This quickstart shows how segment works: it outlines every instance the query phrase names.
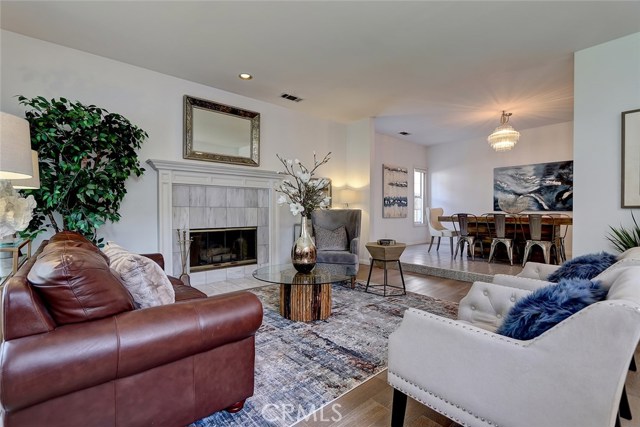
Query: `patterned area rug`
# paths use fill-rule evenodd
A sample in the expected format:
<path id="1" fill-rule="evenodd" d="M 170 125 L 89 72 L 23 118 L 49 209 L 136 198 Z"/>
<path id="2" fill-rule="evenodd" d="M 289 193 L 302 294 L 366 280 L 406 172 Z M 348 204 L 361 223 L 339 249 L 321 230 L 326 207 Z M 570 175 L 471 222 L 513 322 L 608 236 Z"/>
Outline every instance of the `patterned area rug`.
<path id="1" fill-rule="evenodd" d="M 333 284 L 333 294 L 332 315 L 326 320 L 306 323 L 290 321 L 281 317 L 278 312 L 279 296 L 279 286 L 269 286 L 252 290 L 261 300 L 264 307 L 264 321 L 256 335 L 256 372 L 254 396 L 248 399 L 243 410 L 234 415 L 223 411 L 192 424 L 197 427 L 242 426 L 270 426 L 285 427 L 294 424 L 386 368 L 388 337 L 400 324 L 404 312 L 409 306 L 447 317 L 456 318 L 458 304 L 412 293 L 405 296 L 385 297 L 364 293 L 364 285 L 358 284 L 355 289 L 341 284 Z"/>

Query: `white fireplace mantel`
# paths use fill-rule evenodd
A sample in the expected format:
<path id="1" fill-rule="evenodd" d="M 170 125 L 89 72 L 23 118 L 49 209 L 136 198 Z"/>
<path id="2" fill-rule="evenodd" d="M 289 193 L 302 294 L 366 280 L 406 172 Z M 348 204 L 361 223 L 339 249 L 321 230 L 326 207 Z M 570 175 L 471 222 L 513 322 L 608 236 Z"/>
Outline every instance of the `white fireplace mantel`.
<path id="1" fill-rule="evenodd" d="M 173 203 L 173 185 L 177 184 L 188 185 L 206 185 L 230 187 L 259 188 L 265 188 L 270 190 L 269 216 L 269 259 L 274 259 L 277 250 L 274 237 L 278 231 L 277 213 L 274 188 L 284 177 L 277 172 L 247 167 L 233 167 L 197 162 L 148 159 L 147 163 L 158 172 L 158 233 L 159 251 L 167 261 L 165 265 L 168 274 L 174 274 L 172 259 L 172 238 L 174 230 L 172 209 Z"/>

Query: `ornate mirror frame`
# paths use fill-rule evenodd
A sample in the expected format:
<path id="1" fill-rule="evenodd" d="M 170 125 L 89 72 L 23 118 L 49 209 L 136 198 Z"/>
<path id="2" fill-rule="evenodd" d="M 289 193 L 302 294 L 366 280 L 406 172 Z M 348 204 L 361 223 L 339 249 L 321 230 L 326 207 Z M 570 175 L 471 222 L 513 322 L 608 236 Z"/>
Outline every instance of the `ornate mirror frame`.
<path id="1" fill-rule="evenodd" d="M 259 113 L 189 96 L 184 94 L 184 131 L 183 158 L 188 159 L 244 165 L 249 166 L 259 166 L 260 138 L 260 117 Z M 209 113 L 210 121 L 227 121 L 232 125 L 239 122 L 235 119 L 248 120 L 246 134 L 236 135 L 235 141 L 230 141 L 232 145 L 238 145 L 246 147 L 248 152 L 247 156 L 209 151 L 196 143 L 194 147 L 194 133 L 212 125 L 203 122 L 208 120 L 201 114 L 193 114 L 199 110 Z"/>

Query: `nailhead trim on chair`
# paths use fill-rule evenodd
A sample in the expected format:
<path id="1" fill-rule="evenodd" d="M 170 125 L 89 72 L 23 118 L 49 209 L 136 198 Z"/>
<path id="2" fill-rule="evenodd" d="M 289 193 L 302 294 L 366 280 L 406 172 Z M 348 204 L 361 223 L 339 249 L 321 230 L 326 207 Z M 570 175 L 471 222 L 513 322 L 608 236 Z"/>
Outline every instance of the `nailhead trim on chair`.
<path id="1" fill-rule="evenodd" d="M 424 392 L 448 405 L 454 406 L 466 413 L 483 422 L 486 422 L 489 426 L 500 427 L 499 425 L 480 416 L 471 412 L 457 404 L 455 404 L 432 392 L 423 388 L 401 376 L 393 372 L 388 372 L 401 380 Z M 446 411 L 436 407 L 424 401 L 405 390 L 390 383 L 388 384 L 397 389 L 419 402 L 439 413 L 440 413 L 448 418 L 465 427 L 469 427 L 471 426 L 458 418 L 450 414 Z"/>

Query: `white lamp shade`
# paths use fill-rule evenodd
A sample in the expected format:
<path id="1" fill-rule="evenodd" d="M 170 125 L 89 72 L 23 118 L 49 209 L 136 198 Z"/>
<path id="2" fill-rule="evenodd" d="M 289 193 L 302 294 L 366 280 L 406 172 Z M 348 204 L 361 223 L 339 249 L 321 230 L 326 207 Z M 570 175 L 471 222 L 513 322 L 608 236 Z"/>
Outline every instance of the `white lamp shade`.
<path id="1" fill-rule="evenodd" d="M 0 112 L 0 179 L 22 179 L 33 177 L 30 134 L 28 121 L 22 118 L 2 112 Z"/>
<path id="2" fill-rule="evenodd" d="M 18 179 L 12 180 L 12 184 L 15 189 L 40 189 L 39 173 L 38 152 L 35 150 L 31 150 L 32 157 L 32 161 L 33 177 L 26 179 Z"/>

